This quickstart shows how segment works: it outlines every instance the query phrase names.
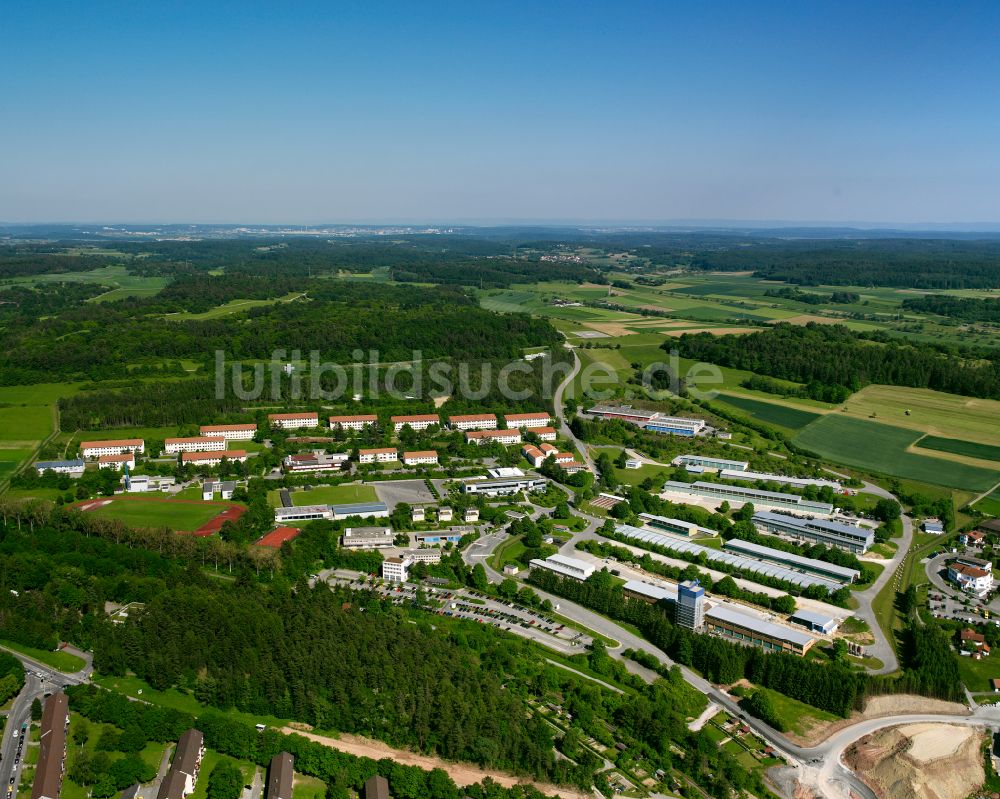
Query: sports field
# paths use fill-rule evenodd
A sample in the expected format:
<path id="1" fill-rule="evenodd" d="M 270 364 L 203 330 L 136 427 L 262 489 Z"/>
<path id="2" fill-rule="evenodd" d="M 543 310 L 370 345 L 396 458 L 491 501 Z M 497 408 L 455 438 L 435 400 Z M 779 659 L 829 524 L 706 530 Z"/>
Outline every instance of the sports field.
<path id="1" fill-rule="evenodd" d="M 793 440 L 796 445 L 812 451 L 829 460 L 872 471 L 931 484 L 973 491 L 986 490 L 1000 481 L 1000 472 L 908 452 L 907 448 L 920 438 L 919 432 L 876 422 L 851 418 L 837 413 L 830 413 L 816 420 L 801 430 Z"/>
<path id="2" fill-rule="evenodd" d="M 945 438 L 937 436 L 926 436 L 917 441 L 917 448 L 938 451 L 984 460 L 1000 462 L 1000 446 L 956 439 Z"/>
<path id="3" fill-rule="evenodd" d="M 339 485 L 337 486 L 320 486 L 307 491 L 296 491 L 292 493 L 293 505 L 298 506 L 320 504 L 344 504 L 377 501 L 377 495 L 373 487 L 366 485 Z"/>
<path id="4" fill-rule="evenodd" d="M 846 415 L 855 418 L 867 419 L 875 414 L 874 420 L 898 427 L 916 430 L 934 436 L 1000 446 L 1000 401 L 972 398 L 924 389 L 871 385 L 854 394 L 842 406 Z"/>
<path id="5" fill-rule="evenodd" d="M 727 394 L 720 394 L 719 401 L 734 407 L 755 419 L 769 424 L 773 424 L 793 430 L 799 430 L 819 418 L 819 414 L 786 406 L 746 397 Z"/>
<path id="6" fill-rule="evenodd" d="M 182 532 L 194 532 L 231 506 L 233 503 L 175 500 L 159 497 L 127 496 L 84 501 L 76 504 L 75 508 L 104 517 L 118 520 L 129 526 L 147 528 L 168 528 Z"/>

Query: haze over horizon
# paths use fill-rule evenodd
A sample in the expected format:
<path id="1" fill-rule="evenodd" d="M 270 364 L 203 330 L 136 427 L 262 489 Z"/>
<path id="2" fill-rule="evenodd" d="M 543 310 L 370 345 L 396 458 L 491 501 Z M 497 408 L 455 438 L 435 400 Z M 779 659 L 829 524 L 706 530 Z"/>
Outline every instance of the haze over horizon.
<path id="1" fill-rule="evenodd" d="M 812 226 L 994 229 L 1000 221 L 1000 53 L 993 40 L 1000 7 L 983 1 L 952 7 L 930 2 L 810 6 L 772 2 L 752 6 L 633 4 L 627 7 L 513 3 L 499 9 L 440 2 L 422 6 L 376 1 L 349 7 L 307 2 L 288 9 L 255 4 L 160 8 L 54 3 L 10 7 L 4 11 L 5 46 L 0 53 L 0 82 L 15 118 L 0 129 L 0 220 L 9 223 L 73 222 L 251 224 L 427 223 Z"/>

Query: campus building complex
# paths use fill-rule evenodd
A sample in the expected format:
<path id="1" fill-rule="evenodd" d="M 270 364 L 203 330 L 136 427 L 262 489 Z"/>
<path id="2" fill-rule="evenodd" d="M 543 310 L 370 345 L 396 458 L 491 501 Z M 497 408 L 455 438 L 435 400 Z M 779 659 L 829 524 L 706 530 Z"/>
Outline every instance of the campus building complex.
<path id="1" fill-rule="evenodd" d="M 673 481 L 666 481 L 663 488 L 663 493 L 695 498 L 703 498 L 740 504 L 751 503 L 755 505 L 793 509 L 800 512 L 820 514 L 830 516 L 833 512 L 833 506 L 829 503 L 810 501 L 799 495 L 766 491 L 739 486 L 703 481 L 688 483 Z"/>
<path id="2" fill-rule="evenodd" d="M 769 533 L 792 539 L 800 542 L 817 543 L 840 548 L 858 554 L 864 554 L 874 543 L 874 533 L 871 529 L 835 521 L 809 518 L 801 518 L 785 514 L 761 511 L 754 514 L 752 521 L 760 532 Z"/>
<path id="3" fill-rule="evenodd" d="M 585 561 L 565 556 L 557 553 L 543 559 L 537 558 L 530 561 L 532 567 L 550 571 L 564 577 L 568 577 L 582 581 L 591 576 L 597 568 Z"/>
<path id="4" fill-rule="evenodd" d="M 757 646 L 769 651 L 786 652 L 802 656 L 814 645 L 817 639 L 803 632 L 768 621 L 758 616 L 738 611 L 724 605 L 715 605 L 705 613 L 705 626 L 708 632 L 716 634 L 739 643 Z"/>
<path id="5" fill-rule="evenodd" d="M 702 419 L 669 416 L 659 412 L 625 406 L 596 405 L 586 412 L 593 416 L 608 420 L 621 420 L 640 426 L 650 431 L 686 436 L 695 436 L 706 428 L 706 421 Z"/>
<path id="6" fill-rule="evenodd" d="M 791 486 L 795 488 L 805 488 L 809 486 L 820 487 L 828 487 L 836 491 L 842 490 L 841 484 L 835 481 L 821 478 L 809 477 L 798 477 L 767 473 L 763 473 L 740 470 L 727 469 L 719 470 L 719 478 L 724 479 L 751 482 L 762 482 L 777 483 Z"/>
<path id="7" fill-rule="evenodd" d="M 861 576 L 858 570 L 807 557 L 740 539 L 731 539 L 724 544 L 725 551 L 754 558 L 763 561 L 777 564 L 847 584 L 855 582 Z"/>

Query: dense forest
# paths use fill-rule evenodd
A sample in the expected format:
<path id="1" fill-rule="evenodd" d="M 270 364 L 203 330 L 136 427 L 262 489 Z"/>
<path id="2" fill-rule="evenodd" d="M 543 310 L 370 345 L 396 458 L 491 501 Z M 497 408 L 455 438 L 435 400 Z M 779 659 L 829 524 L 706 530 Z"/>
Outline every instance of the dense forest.
<path id="1" fill-rule="evenodd" d="M 902 310 L 941 315 L 964 322 L 973 322 L 1000 323 L 1000 298 L 988 298 L 984 299 L 959 297 L 947 295 L 930 295 L 916 298 L 905 299 L 902 303 Z"/>
<path id="2" fill-rule="evenodd" d="M 664 343 L 664 349 L 676 350 L 684 357 L 801 383 L 843 387 L 854 392 L 872 383 L 925 388 L 973 397 L 1000 398 L 1000 360 L 968 359 L 944 352 L 935 347 L 895 339 L 881 333 L 866 335 L 853 332 L 842 326 L 810 323 L 804 326 L 781 324 L 748 335 L 718 336 L 707 334 L 686 334 Z"/>

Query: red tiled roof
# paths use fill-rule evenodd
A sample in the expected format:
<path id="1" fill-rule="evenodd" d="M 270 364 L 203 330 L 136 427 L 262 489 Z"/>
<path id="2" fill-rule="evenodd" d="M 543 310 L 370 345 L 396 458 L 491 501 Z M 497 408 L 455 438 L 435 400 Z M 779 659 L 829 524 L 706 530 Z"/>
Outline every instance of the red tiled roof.
<path id="1" fill-rule="evenodd" d="M 433 450 L 427 451 L 419 451 L 403 452 L 403 458 L 405 459 L 427 457 L 437 457 L 437 452 Z"/>
<path id="2" fill-rule="evenodd" d="M 450 423 L 461 422 L 484 421 L 496 421 L 496 414 L 467 414 L 465 415 L 452 415 L 448 417 Z"/>
<path id="3" fill-rule="evenodd" d="M 245 424 L 213 425 L 204 425 L 200 427 L 200 431 L 203 435 L 207 433 L 231 431 L 239 431 L 252 430 L 256 431 L 257 425 L 253 423 L 247 423 Z"/>
<path id="4" fill-rule="evenodd" d="M 360 455 L 372 454 L 373 455 L 389 453 L 394 453 L 396 452 L 395 448 L 390 447 L 386 448 L 362 449 L 358 451 Z"/>
<path id="5" fill-rule="evenodd" d="M 268 414 L 268 421 L 286 420 L 309 419 L 318 418 L 318 413 L 314 412 L 306 412 L 302 413 Z"/>
<path id="6" fill-rule="evenodd" d="M 479 431 L 470 431 L 466 432 L 466 439 L 472 439 L 495 438 L 501 438 L 521 435 L 518 430 L 481 430 Z"/>
<path id="7" fill-rule="evenodd" d="M 94 441 L 83 441 L 79 444 L 81 449 L 108 447 L 143 446 L 143 439 L 114 439 L 116 440 Z"/>
<path id="8" fill-rule="evenodd" d="M 130 453 L 125 453 L 123 454 L 116 454 L 100 455 L 98 458 L 98 463 L 121 463 L 134 461 L 134 454 Z"/>
<path id="9" fill-rule="evenodd" d="M 275 548 L 280 548 L 283 543 L 293 539 L 300 534 L 301 530 L 294 527 L 281 526 L 267 533 L 255 543 L 260 546 Z"/>
<path id="10" fill-rule="evenodd" d="M 439 416 L 435 414 L 422 414 L 418 415 L 412 415 L 392 416 L 390 420 L 394 423 L 423 422 L 425 421 L 432 422 L 439 422 L 440 420 Z"/>
<path id="11" fill-rule="evenodd" d="M 165 444 L 200 443 L 207 442 L 217 443 L 225 441 L 224 437 L 216 436 L 199 436 L 197 437 L 189 437 L 167 438 L 164 441 Z"/>
<path id="12" fill-rule="evenodd" d="M 504 417 L 506 422 L 517 421 L 539 420 L 543 419 L 547 420 L 551 418 L 550 414 L 542 412 L 531 412 L 533 413 L 511 414 L 506 414 Z"/>
<path id="13" fill-rule="evenodd" d="M 328 422 L 331 424 L 350 422 L 374 422 L 378 419 L 377 415 L 341 415 L 339 416 L 332 416 L 328 417 Z"/>
<path id="14" fill-rule="evenodd" d="M 245 450 L 221 450 L 217 451 L 181 452 L 181 458 L 182 462 L 225 458 L 230 459 L 243 458 L 247 454 Z"/>

